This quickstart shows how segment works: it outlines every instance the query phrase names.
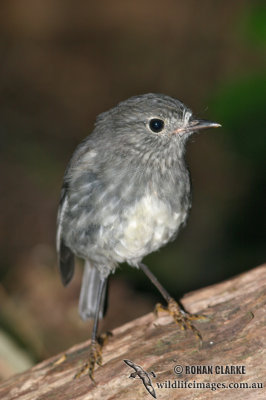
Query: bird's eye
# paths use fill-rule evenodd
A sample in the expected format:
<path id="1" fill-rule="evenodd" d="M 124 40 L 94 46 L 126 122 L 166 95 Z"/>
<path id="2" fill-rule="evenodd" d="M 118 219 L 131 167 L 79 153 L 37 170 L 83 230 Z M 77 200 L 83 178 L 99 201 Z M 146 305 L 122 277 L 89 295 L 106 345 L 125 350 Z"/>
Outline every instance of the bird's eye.
<path id="1" fill-rule="evenodd" d="M 164 127 L 164 121 L 160 119 L 154 118 L 149 121 L 149 126 L 152 131 L 158 133 L 162 131 Z"/>

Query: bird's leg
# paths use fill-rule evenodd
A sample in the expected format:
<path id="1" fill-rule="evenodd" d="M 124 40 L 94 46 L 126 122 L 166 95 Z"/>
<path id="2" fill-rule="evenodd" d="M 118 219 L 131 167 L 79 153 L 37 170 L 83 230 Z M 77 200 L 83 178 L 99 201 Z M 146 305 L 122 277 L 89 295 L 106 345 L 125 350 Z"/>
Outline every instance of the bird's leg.
<path id="1" fill-rule="evenodd" d="M 200 341 L 201 344 L 202 338 L 201 334 L 197 328 L 193 325 L 191 321 L 193 320 L 206 318 L 207 317 L 195 314 L 191 314 L 187 312 L 179 305 L 177 301 L 174 300 L 166 290 L 160 283 L 155 276 L 144 263 L 139 263 L 140 268 L 146 275 L 151 281 L 159 291 L 167 303 L 167 306 L 163 306 L 161 303 L 156 304 L 155 311 L 156 317 L 159 311 L 164 311 L 169 313 L 173 318 L 176 323 L 180 326 L 182 330 L 190 329 Z"/>
<path id="2" fill-rule="evenodd" d="M 104 292 L 107 282 L 107 278 L 101 280 L 98 291 L 97 298 L 96 310 L 93 327 L 91 339 L 91 343 L 89 349 L 89 357 L 87 362 L 83 365 L 81 369 L 74 377 L 75 379 L 87 372 L 92 381 L 95 383 L 94 376 L 94 371 L 96 364 L 102 365 L 102 349 L 107 340 L 111 333 L 107 333 L 98 337 L 97 336 L 98 325 L 99 319 L 99 315 L 101 304 L 102 296 Z"/>

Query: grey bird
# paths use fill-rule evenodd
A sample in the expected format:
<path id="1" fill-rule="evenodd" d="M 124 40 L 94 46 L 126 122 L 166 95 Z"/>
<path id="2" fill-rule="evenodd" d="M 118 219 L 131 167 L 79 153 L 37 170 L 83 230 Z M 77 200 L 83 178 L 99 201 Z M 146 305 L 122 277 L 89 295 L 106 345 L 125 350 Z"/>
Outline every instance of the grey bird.
<path id="1" fill-rule="evenodd" d="M 129 98 L 110 110 L 99 115 L 93 131 L 76 149 L 69 163 L 64 176 L 58 215 L 57 247 L 61 277 L 64 286 L 69 283 L 74 273 L 75 255 L 85 260 L 84 270 L 79 303 L 79 313 L 84 320 L 92 318 L 94 322 L 89 360 L 82 372 L 87 369 L 92 380 L 95 363 L 101 363 L 101 347 L 97 338 L 98 320 L 103 317 L 108 276 L 115 271 L 119 263 L 127 262 L 130 266 L 139 268 L 150 278 L 167 302 L 167 307 L 157 306 L 157 310 L 166 309 L 183 328 L 191 328 L 199 338 L 201 333 L 190 323 L 190 315 L 184 312 L 177 303 L 162 286 L 146 265 L 142 263 L 143 257 L 175 239 L 181 227 L 185 225 L 191 203 L 190 177 L 184 158 L 187 140 L 193 133 L 203 129 L 219 127 L 219 124 L 195 118 L 190 109 L 178 100 L 162 94 L 154 94 L 150 93 Z"/>

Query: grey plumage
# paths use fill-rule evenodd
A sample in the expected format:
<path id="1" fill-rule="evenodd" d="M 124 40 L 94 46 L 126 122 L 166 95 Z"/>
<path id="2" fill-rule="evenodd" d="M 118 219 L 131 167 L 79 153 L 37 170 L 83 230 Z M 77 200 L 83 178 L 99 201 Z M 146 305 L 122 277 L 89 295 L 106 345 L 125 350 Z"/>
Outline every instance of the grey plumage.
<path id="1" fill-rule="evenodd" d="M 101 278 L 100 271 L 95 267 L 87 260 L 84 265 L 84 269 L 80 294 L 79 309 L 79 313 L 83 320 L 88 319 L 95 315 L 96 311 L 96 300 L 99 289 L 100 282 Z M 101 302 L 99 314 L 99 318 L 102 318 L 104 314 L 105 302 L 106 287 L 105 287 Z"/>
<path id="2" fill-rule="evenodd" d="M 190 180 L 184 157 L 186 141 L 193 132 L 204 127 L 204 123 L 193 119 L 191 111 L 180 101 L 161 94 L 148 94 L 134 97 L 120 103 L 111 110 L 99 115 L 92 133 L 78 146 L 66 170 L 58 216 L 57 248 L 59 253 L 61 277 L 65 285 L 71 280 L 74 270 L 74 254 L 86 260 L 80 299 L 80 311 L 82 318 L 94 317 L 97 287 L 100 281 L 116 270 L 118 263 L 125 262 L 136 268 L 144 256 L 156 250 L 175 238 L 179 230 L 185 223 L 191 205 Z M 163 130 L 154 133 L 150 127 L 150 119 L 158 119 L 164 122 Z"/>

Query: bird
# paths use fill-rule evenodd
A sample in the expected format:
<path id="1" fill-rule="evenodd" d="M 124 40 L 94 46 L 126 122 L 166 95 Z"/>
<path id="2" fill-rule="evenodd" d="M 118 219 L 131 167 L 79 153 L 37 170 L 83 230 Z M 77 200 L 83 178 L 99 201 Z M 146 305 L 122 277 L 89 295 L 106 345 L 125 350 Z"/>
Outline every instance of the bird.
<path id="1" fill-rule="evenodd" d="M 143 384 L 148 392 L 155 398 L 157 398 L 156 395 L 155 390 L 152 384 L 152 382 L 150 376 L 156 377 L 155 373 L 153 372 L 148 373 L 140 366 L 136 364 L 130 360 L 126 359 L 124 359 L 124 362 L 129 366 L 135 370 L 135 372 L 132 372 L 129 377 L 130 378 L 136 378 L 137 376 L 142 380 Z"/>
<path id="2" fill-rule="evenodd" d="M 166 302 L 168 306 L 156 305 L 156 314 L 161 310 L 166 310 L 183 329 L 189 328 L 201 339 L 200 333 L 191 322 L 194 317 L 184 311 L 157 279 L 150 269 L 142 261 L 144 257 L 175 239 L 180 230 L 186 223 L 191 205 L 191 191 L 190 174 L 185 161 L 186 144 L 191 135 L 204 129 L 221 127 L 218 123 L 196 118 L 190 109 L 179 100 L 163 94 L 149 93 L 131 97 L 98 116 L 93 130 L 78 146 L 74 152 L 64 174 L 57 220 L 57 247 L 60 274 L 63 285 L 68 285 L 74 274 L 76 256 L 84 260 L 84 268 L 79 301 L 79 312 L 82 320 L 93 319 L 93 324 L 89 357 L 88 361 L 76 377 L 87 371 L 93 382 L 95 365 L 102 363 L 102 342 L 97 335 L 99 319 L 105 315 L 108 282 L 110 275 L 114 273 L 119 264 L 125 262 L 134 268 L 142 270 L 157 288 Z"/>

